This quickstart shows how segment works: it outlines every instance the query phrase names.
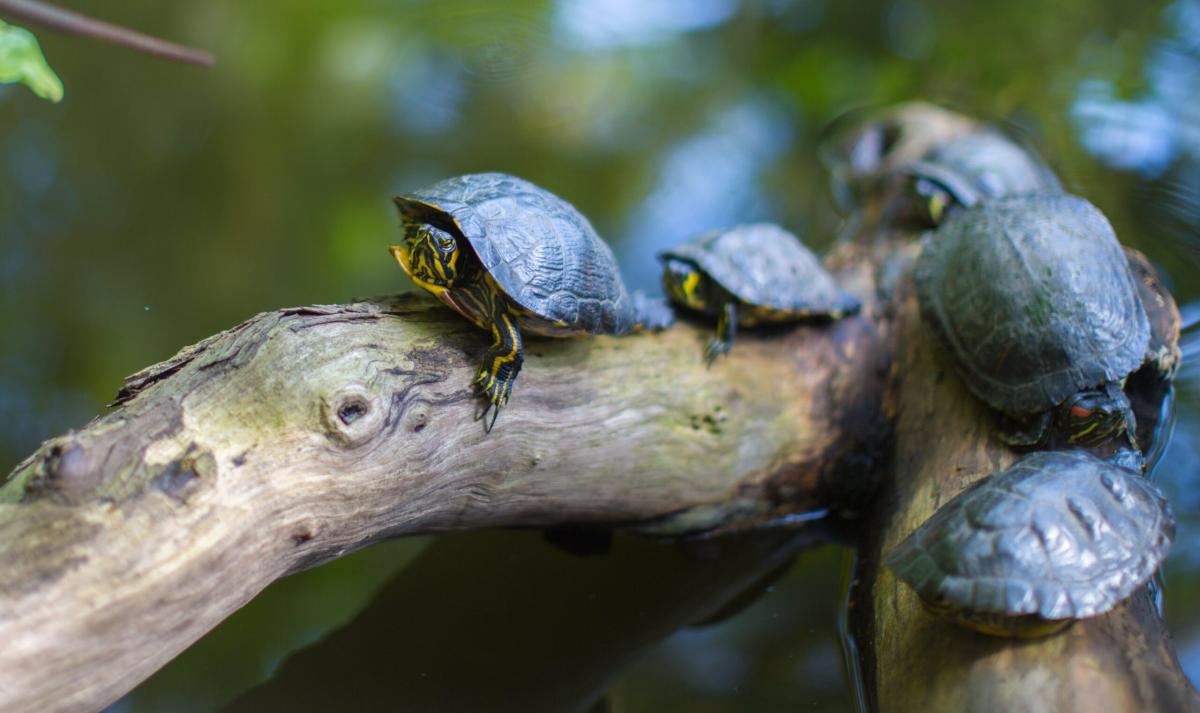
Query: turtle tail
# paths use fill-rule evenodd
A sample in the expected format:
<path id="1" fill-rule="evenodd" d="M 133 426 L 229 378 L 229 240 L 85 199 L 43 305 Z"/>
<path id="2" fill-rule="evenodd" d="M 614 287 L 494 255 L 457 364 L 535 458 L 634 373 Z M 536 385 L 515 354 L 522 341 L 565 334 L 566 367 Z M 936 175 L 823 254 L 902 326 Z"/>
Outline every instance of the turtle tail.
<path id="1" fill-rule="evenodd" d="M 636 290 L 631 295 L 635 313 L 635 324 L 633 332 L 659 331 L 670 326 L 675 322 L 675 312 L 665 298 L 659 297 L 650 297 L 640 290 Z"/>

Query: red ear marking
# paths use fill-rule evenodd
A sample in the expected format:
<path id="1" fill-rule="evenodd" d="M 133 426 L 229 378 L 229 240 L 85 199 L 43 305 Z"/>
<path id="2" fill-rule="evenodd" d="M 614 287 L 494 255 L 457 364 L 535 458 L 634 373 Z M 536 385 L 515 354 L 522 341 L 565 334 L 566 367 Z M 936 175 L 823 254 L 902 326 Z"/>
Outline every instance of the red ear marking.
<path id="1" fill-rule="evenodd" d="M 1071 407 L 1069 411 L 1070 415 L 1079 418 L 1089 418 L 1092 414 L 1092 410 L 1081 406 L 1076 405 Z"/>

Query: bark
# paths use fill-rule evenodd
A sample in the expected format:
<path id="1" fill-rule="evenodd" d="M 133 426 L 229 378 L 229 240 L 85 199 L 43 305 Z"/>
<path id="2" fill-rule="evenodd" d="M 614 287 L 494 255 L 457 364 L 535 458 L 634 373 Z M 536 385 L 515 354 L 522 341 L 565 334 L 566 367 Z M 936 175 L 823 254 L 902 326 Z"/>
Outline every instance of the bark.
<path id="1" fill-rule="evenodd" d="M 886 426 L 876 415 L 887 363 L 874 310 L 831 325 L 803 326 L 739 340 L 734 357 L 706 370 L 700 352 L 710 326 L 679 325 L 663 333 L 619 338 L 529 340 L 529 356 L 510 403 L 489 436 L 472 416 L 478 407 L 469 384 L 488 335 L 424 297 L 406 296 L 351 305 L 299 308 L 263 314 L 130 378 L 115 410 L 78 431 L 48 442 L 13 472 L 0 497 L 0 711 L 95 710 L 115 700 L 280 576 L 322 562 L 382 538 L 406 534 L 500 526 L 538 526 L 565 523 L 620 523 L 663 535 L 737 525 L 799 509 L 859 507 L 869 494 L 872 477 L 866 457 Z M 850 259 L 846 277 L 862 273 Z"/>

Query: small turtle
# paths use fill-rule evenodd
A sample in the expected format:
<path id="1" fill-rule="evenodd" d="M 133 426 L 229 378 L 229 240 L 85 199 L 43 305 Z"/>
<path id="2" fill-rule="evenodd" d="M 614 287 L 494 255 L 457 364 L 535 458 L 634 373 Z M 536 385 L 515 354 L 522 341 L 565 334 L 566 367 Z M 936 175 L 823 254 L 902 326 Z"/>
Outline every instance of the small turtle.
<path id="1" fill-rule="evenodd" d="M 447 305 L 493 335 L 494 344 L 486 351 L 476 380 L 487 402 L 478 418 L 494 410 L 488 431 L 506 402 L 523 363 L 522 332 L 553 337 L 599 334 L 622 335 L 643 328 L 665 328 L 673 318 L 667 306 L 627 292 L 611 249 L 598 236 L 587 219 L 564 200 L 523 179 L 500 173 L 480 173 L 446 179 L 413 194 L 395 197 L 404 229 L 403 242 L 389 249 L 411 279 Z"/>
<path id="2" fill-rule="evenodd" d="M 836 319 L 857 311 L 861 305 L 860 301 L 840 288 L 834 279 L 796 236 L 776 225 L 762 223 L 743 225 L 709 232 L 663 253 L 658 257 L 663 263 L 663 285 L 669 299 L 682 306 L 718 319 L 716 336 L 708 341 L 704 357 L 710 365 L 718 356 L 729 352 L 738 326 L 751 326 L 810 318 Z"/>
<path id="3" fill-rule="evenodd" d="M 1029 453 L 1007 469 L 994 472 L 952 499 L 887 555 L 885 564 L 918 594 L 932 612 L 952 615 L 964 626 L 993 635 L 1032 637 L 1053 633 L 1075 620 L 1103 615 L 1148 581 L 1164 560 L 1174 536 L 1174 518 L 1159 489 L 1140 476 L 1079 450 Z"/>
<path id="4" fill-rule="evenodd" d="M 1002 437 L 1012 445 L 1032 446 L 1054 439 L 1096 448 L 1124 435 L 1136 452 L 1135 418 L 1123 389 L 1123 380 L 1148 359 L 1149 324 L 1126 258 L 1108 222 L 1096 208 L 1082 198 L 1061 194 L 1016 196 L 987 201 L 955 213 L 923 246 L 914 271 L 922 315 L 953 354 L 958 369 L 972 393 L 1009 418 L 1002 420 Z"/>
<path id="5" fill-rule="evenodd" d="M 957 206 L 969 207 L 980 201 L 1027 193 L 1058 193 L 1062 191 L 1060 181 L 1045 164 L 1028 150 L 996 131 L 981 131 L 958 137 L 937 147 L 927 156 L 906 166 L 904 170 L 912 179 L 911 193 L 917 197 L 913 210 L 925 224 L 934 225 L 940 223 L 945 212 Z"/>

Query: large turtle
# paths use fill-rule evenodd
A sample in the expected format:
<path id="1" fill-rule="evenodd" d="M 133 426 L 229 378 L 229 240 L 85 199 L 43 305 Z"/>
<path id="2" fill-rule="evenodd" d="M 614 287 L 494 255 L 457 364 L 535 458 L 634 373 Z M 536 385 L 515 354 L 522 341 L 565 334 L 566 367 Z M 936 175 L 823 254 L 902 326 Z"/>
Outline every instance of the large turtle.
<path id="1" fill-rule="evenodd" d="M 1135 418 L 1123 389 L 1123 380 L 1147 359 L 1150 332 L 1146 314 L 1126 258 L 1108 222 L 1096 207 L 1078 197 L 1062 194 L 1014 196 L 981 203 L 952 215 L 924 245 L 914 271 L 922 315 L 953 354 L 954 361 L 971 392 L 1007 417 L 1001 434 L 1013 445 L 1033 446 L 1050 439 L 1095 447 L 1125 435 L 1136 452 Z"/>
<path id="2" fill-rule="evenodd" d="M 705 360 L 710 363 L 730 350 L 738 327 L 794 321 L 807 318 L 835 319 L 857 311 L 862 303 L 838 286 L 837 282 L 795 235 L 774 224 L 758 223 L 711 231 L 662 253 L 664 290 L 670 300 L 693 311 L 717 317 L 717 334 L 706 345 Z"/>
<path id="3" fill-rule="evenodd" d="M 946 211 L 959 207 L 969 207 L 980 201 L 1026 193 L 1061 193 L 1061 185 L 1054 173 L 1038 158 L 1028 150 L 997 131 L 986 130 L 961 136 L 935 147 L 927 156 L 906 166 L 903 171 L 912 179 L 911 193 L 916 200 L 912 210 L 922 222 L 932 226 L 940 223 Z"/>
<path id="4" fill-rule="evenodd" d="M 954 616 L 961 624 L 991 635 L 1035 636 L 1054 632 L 1072 621 L 1106 613 L 1148 581 L 1165 558 L 1174 536 L 1174 518 L 1162 494 L 1146 479 L 1081 450 L 1030 453 L 1009 468 L 994 472 L 952 499 L 887 555 L 886 566 L 918 593 L 930 610 Z"/>
<path id="5" fill-rule="evenodd" d="M 554 338 L 587 334 L 623 335 L 641 328 L 660 328 L 670 323 L 671 315 L 665 305 L 627 293 L 612 251 L 598 236 L 587 219 L 564 200 L 521 178 L 501 173 L 481 173 L 449 178 L 412 194 L 394 198 L 403 223 L 404 241 L 389 248 L 403 269 L 415 283 L 482 328 L 491 332 L 495 341 L 485 354 L 476 380 L 487 401 L 480 418 L 493 408 L 489 431 L 500 409 L 506 404 L 523 362 L 522 331 Z"/>

